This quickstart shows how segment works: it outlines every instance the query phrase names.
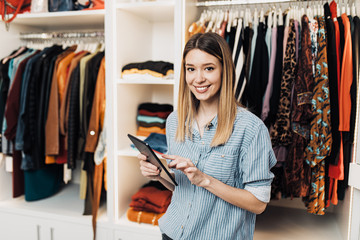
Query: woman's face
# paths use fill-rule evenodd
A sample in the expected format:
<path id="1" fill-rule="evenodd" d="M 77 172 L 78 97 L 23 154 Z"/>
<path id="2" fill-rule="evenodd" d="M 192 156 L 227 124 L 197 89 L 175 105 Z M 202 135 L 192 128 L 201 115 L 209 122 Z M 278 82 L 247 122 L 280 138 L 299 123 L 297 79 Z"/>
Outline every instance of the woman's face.
<path id="1" fill-rule="evenodd" d="M 210 103 L 218 100 L 219 94 L 219 90 L 221 85 L 222 71 L 222 65 L 220 61 L 214 56 L 198 49 L 193 49 L 186 54 L 185 61 L 185 70 L 186 74 L 185 76 L 186 82 L 191 91 L 199 101 L 202 101 Z"/>

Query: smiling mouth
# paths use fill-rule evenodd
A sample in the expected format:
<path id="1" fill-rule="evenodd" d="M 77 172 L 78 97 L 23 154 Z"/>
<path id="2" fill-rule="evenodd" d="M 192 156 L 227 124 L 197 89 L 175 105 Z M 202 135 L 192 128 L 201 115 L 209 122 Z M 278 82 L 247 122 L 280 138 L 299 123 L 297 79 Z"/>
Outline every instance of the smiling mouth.
<path id="1" fill-rule="evenodd" d="M 202 92 L 200 91 L 204 91 L 207 90 L 210 86 L 209 84 L 209 86 L 195 87 L 196 90 Z"/>

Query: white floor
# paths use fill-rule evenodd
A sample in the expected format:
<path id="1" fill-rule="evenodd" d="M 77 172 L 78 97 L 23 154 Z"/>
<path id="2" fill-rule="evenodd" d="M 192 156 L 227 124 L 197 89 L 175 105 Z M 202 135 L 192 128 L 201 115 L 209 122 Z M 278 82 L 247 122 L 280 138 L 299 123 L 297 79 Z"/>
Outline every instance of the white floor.
<path id="1" fill-rule="evenodd" d="M 263 214 L 257 216 L 257 218 L 254 236 L 254 240 L 320 240 L 324 239 L 329 240 L 341 240 L 343 239 L 341 235 L 333 213 L 327 213 L 323 216 L 317 216 L 307 213 L 305 209 L 292 208 L 269 205 Z"/>

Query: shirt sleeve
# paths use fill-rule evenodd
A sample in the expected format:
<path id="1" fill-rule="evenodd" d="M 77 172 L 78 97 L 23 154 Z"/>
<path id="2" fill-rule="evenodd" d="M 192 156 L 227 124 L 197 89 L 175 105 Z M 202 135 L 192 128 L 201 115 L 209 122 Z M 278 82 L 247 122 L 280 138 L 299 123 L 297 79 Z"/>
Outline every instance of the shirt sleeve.
<path id="1" fill-rule="evenodd" d="M 260 124 L 257 130 L 252 134 L 254 134 L 252 138 L 244 156 L 241 161 L 239 161 L 240 164 L 239 169 L 241 169 L 242 180 L 244 185 L 244 189 L 252 193 L 255 197 L 261 201 L 266 202 L 270 202 L 271 183 L 275 175 L 269 170 L 276 164 L 276 159 L 273 151 L 268 131 L 264 124 Z"/>

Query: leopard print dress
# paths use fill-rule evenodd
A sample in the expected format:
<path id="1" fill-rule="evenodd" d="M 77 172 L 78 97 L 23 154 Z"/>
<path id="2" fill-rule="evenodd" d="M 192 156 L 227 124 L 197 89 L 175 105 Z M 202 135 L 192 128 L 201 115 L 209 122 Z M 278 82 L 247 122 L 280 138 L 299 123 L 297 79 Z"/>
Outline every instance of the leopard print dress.
<path id="1" fill-rule="evenodd" d="M 289 32 L 285 55 L 283 65 L 283 71 L 281 83 L 280 97 L 279 106 L 276 117 L 276 120 L 273 127 L 270 131 L 270 135 L 273 146 L 286 146 L 290 145 L 292 133 L 291 132 L 290 118 L 291 112 L 291 94 L 296 74 L 296 36 L 294 20 L 291 18 Z"/>

